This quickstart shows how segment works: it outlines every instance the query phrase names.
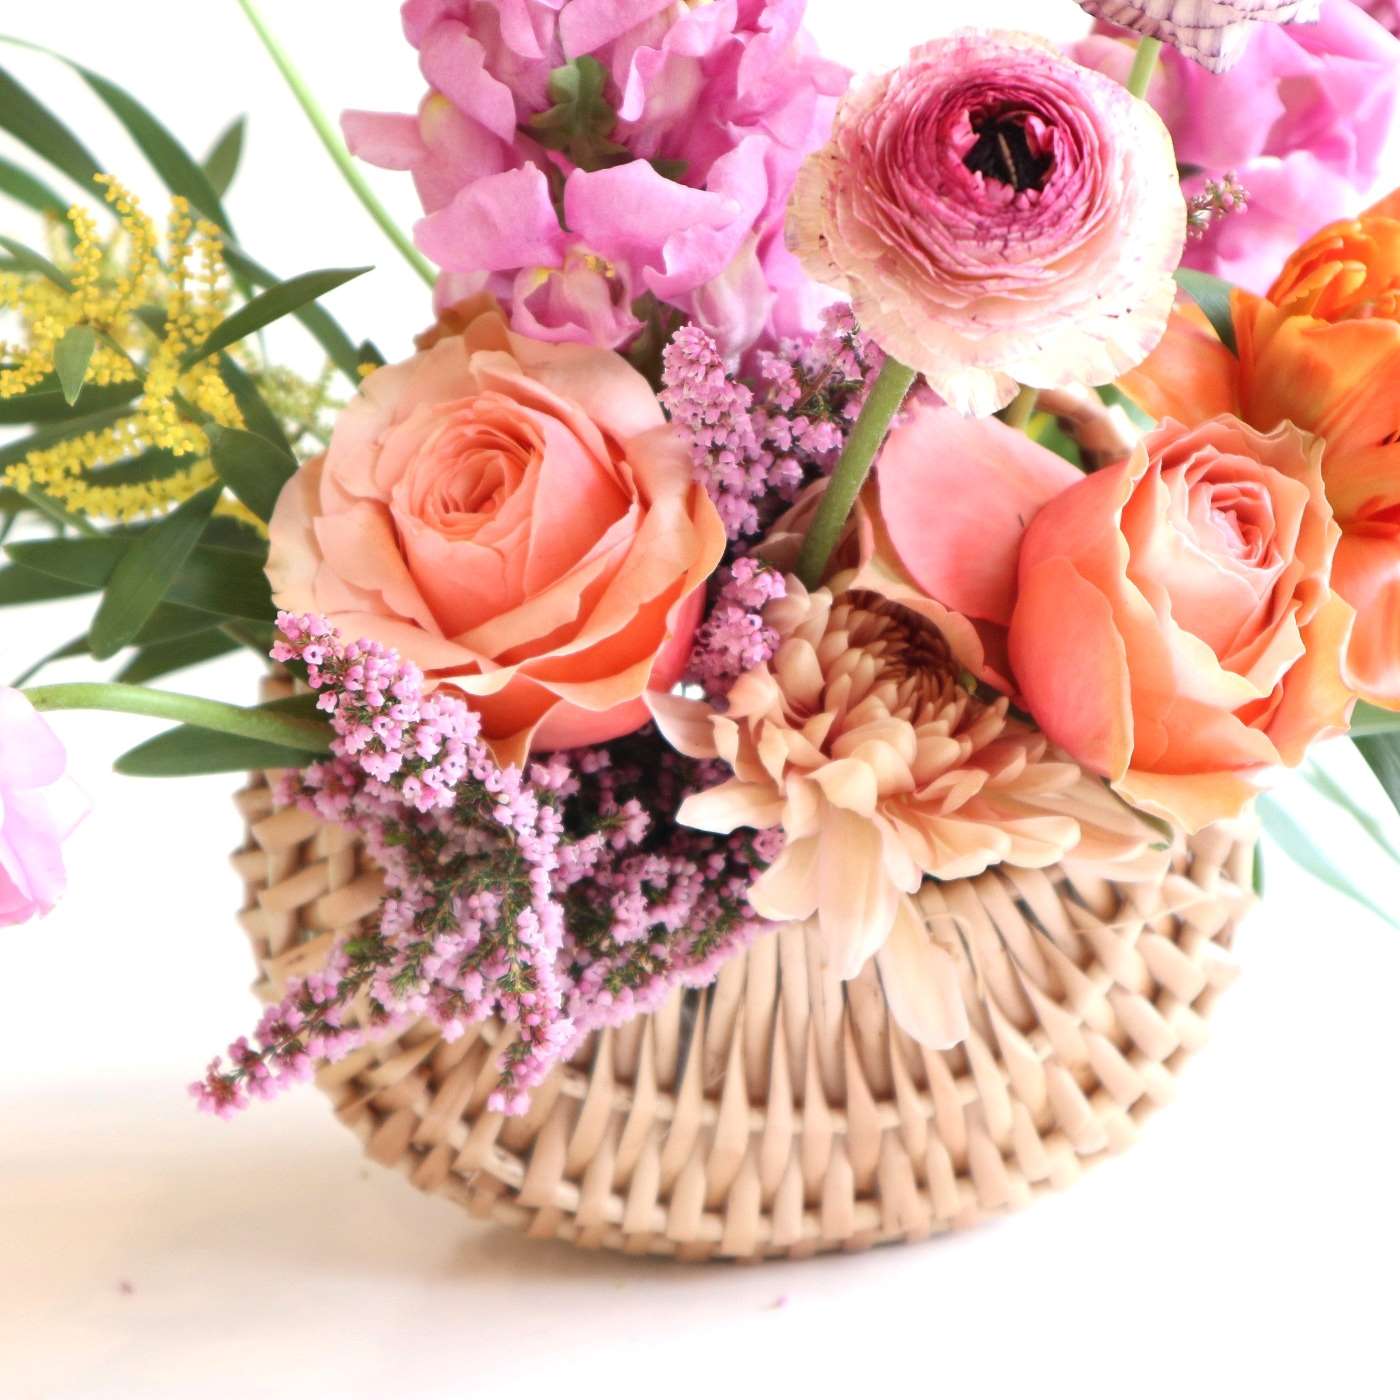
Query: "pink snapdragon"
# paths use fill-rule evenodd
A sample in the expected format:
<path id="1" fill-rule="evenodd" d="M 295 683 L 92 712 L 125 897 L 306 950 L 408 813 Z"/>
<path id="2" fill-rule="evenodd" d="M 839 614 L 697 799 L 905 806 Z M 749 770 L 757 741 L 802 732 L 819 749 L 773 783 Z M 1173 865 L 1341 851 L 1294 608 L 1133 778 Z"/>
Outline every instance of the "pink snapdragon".
<path id="1" fill-rule="evenodd" d="M 1400 134 L 1396 120 L 1400 89 L 1400 42 L 1349 0 L 1324 0 L 1317 24 L 1258 26 L 1235 67 L 1225 75 L 1211 74 L 1168 49 L 1148 94 L 1171 130 L 1179 162 L 1193 171 L 1182 180 L 1187 197 L 1195 198 L 1229 172 L 1246 192 L 1247 209 L 1218 220 L 1188 246 L 1185 263 L 1263 294 L 1292 249 L 1329 221 L 1359 212 L 1374 192 L 1400 184 Z M 1104 34 L 1082 40 L 1071 52 L 1078 61 L 1122 79 L 1132 62 L 1132 47 Z"/>
<path id="2" fill-rule="evenodd" d="M 86 800 L 67 773 L 67 758 L 63 745 L 21 691 L 0 687 L 0 926 L 20 924 L 49 913 L 64 893 L 67 882 L 62 846 L 88 811 Z"/>
<path id="3" fill-rule="evenodd" d="M 515 328 L 539 339 L 623 346 L 644 327 L 634 305 L 648 294 L 706 327 L 729 353 L 737 353 L 766 334 L 793 334 L 822 302 L 783 245 L 784 210 L 798 166 L 825 138 L 847 72 L 819 58 L 801 25 L 806 0 L 720 0 L 694 7 L 665 0 L 408 0 L 403 21 L 431 90 L 416 117 L 348 112 L 343 124 L 351 150 L 374 164 L 413 172 L 427 216 L 418 227 L 418 244 L 443 270 L 438 303 L 443 308 L 487 290 L 509 307 Z M 562 87 L 555 75 L 574 63 Z"/>

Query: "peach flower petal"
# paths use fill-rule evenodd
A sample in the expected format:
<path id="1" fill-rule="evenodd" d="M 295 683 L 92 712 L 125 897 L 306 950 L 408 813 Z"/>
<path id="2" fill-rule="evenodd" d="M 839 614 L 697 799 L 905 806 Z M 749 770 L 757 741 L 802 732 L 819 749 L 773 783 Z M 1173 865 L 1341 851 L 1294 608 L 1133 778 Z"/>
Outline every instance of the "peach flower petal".
<path id="1" fill-rule="evenodd" d="M 372 374 L 338 421 L 328 452 L 293 477 L 273 513 L 268 571 L 279 607 L 326 614 L 344 634 L 379 640 L 471 697 L 500 759 L 518 763 L 534 748 L 603 742 L 645 725 L 647 689 L 676 683 L 702 612 L 704 585 L 724 554 L 726 534 L 711 502 L 692 478 L 689 448 L 667 425 L 658 401 L 644 379 L 618 355 L 582 346 L 537 344 L 511 332 L 490 307 L 469 314 L 462 334 L 445 336 L 412 360 Z"/>

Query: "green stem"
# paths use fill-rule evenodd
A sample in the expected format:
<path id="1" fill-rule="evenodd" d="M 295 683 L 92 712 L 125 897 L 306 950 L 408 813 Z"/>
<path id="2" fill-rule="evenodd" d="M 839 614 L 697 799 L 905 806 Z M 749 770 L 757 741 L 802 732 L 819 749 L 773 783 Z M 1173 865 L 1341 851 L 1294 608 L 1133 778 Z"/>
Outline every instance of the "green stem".
<path id="1" fill-rule="evenodd" d="M 1003 413 L 1003 421 L 1009 426 L 1022 432 L 1026 429 L 1034 413 L 1038 399 L 1039 390 L 1023 385 L 1016 397 Z"/>
<path id="2" fill-rule="evenodd" d="M 23 692 L 37 711 L 45 712 L 64 710 L 96 710 L 144 716 L 251 739 L 316 754 L 329 752 L 331 732 L 325 723 L 265 710 L 246 709 L 212 700 L 119 683 L 74 683 L 35 687 Z"/>
<path id="3" fill-rule="evenodd" d="M 815 519 L 807 532 L 797 563 L 797 574 L 807 588 L 819 587 L 853 506 L 887 434 L 916 377 L 915 371 L 889 356 L 881 370 L 828 483 Z"/>
<path id="4" fill-rule="evenodd" d="M 346 147 L 338 132 L 316 100 L 305 81 L 267 26 L 253 0 L 237 0 L 240 6 L 347 183 L 376 223 L 423 280 L 431 287 L 436 285 L 437 273 L 433 266 L 419 251 L 376 196 Z"/>
<path id="5" fill-rule="evenodd" d="M 1128 91 L 1138 98 L 1145 99 L 1152 78 L 1156 69 L 1162 44 L 1160 40 L 1145 36 L 1138 44 L 1132 68 L 1126 84 Z"/>

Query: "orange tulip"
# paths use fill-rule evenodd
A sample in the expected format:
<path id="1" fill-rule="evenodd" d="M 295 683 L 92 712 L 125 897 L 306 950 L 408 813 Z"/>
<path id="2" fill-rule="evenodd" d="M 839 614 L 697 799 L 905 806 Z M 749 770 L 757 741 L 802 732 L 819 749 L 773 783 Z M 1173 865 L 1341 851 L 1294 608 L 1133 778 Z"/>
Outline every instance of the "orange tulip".
<path id="1" fill-rule="evenodd" d="M 1267 432 L 1286 420 L 1325 439 L 1325 487 L 1343 535 L 1334 566 L 1334 587 L 1359 613 L 1348 657 L 1349 678 L 1367 700 L 1400 710 L 1400 195 L 1399 191 L 1359 218 L 1330 225 L 1311 238 L 1290 259 L 1265 298 L 1236 290 L 1231 307 L 1240 357 L 1236 362 L 1195 308 L 1176 312 L 1161 347 L 1123 383 L 1124 390 L 1152 414 L 1197 423 L 1228 411 Z"/>

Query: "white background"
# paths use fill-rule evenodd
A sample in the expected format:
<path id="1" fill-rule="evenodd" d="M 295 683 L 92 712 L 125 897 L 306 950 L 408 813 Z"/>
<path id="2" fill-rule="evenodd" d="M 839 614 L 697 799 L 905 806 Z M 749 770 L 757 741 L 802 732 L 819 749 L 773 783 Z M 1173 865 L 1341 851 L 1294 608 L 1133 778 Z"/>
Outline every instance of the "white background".
<path id="1" fill-rule="evenodd" d="M 0 936 L 0 1400 L 40 1397 L 477 1397 L 528 1384 L 587 1397 L 754 1395 L 802 1387 L 812 1395 L 1077 1396 L 1392 1396 L 1399 1212 L 1396 1176 L 1396 933 L 1272 860 L 1270 901 L 1241 939 L 1245 977 L 1221 1005 L 1215 1041 L 1187 1072 L 1181 1101 L 1151 1124 L 1141 1147 L 1027 1214 L 953 1240 L 797 1265 L 687 1268 L 588 1255 L 479 1226 L 359 1158 L 357 1146 L 310 1089 L 227 1125 L 194 1115 L 183 1085 L 255 1015 L 246 942 L 232 920 L 240 893 L 224 859 L 240 838 L 225 779 L 145 786 L 111 777 L 109 761 L 150 729 L 108 717 L 64 716 L 57 723 L 97 809 L 72 848 L 74 892 L 49 922 Z M 428 315 L 423 291 L 345 193 L 229 0 L 8 2 L 4 27 L 91 64 L 142 95 L 198 151 L 240 110 L 251 114 L 250 151 L 232 206 L 245 245 L 283 272 L 378 261 L 381 272 L 335 295 L 336 314 L 394 356 Z M 410 109 L 420 88 L 390 0 L 267 0 L 266 11 L 328 105 Z M 911 43 L 966 20 L 1069 32 L 1080 17 L 1071 0 L 811 0 L 812 24 L 830 52 L 855 66 L 895 62 Z M 136 156 L 75 82 L 26 55 L 13 66 L 86 136 L 102 161 L 162 207 Z M 82 629 L 81 609 L 0 613 L 0 678 Z M 253 684 L 246 663 L 223 663 L 179 683 L 236 698 Z M 374 177 L 405 222 L 416 212 L 406 181 Z M 1394 870 L 1375 864 L 1370 887 L 1393 905 Z"/>

